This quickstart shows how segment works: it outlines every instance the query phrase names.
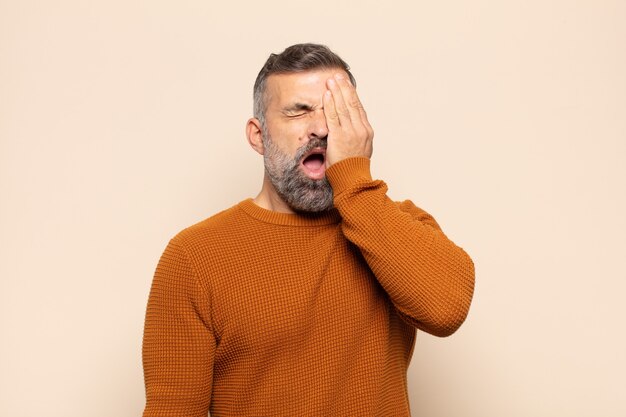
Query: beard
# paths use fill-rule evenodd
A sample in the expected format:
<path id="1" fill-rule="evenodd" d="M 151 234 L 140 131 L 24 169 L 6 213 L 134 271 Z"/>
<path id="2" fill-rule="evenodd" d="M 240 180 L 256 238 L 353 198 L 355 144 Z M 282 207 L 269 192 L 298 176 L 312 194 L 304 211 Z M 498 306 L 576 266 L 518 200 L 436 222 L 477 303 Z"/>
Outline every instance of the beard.
<path id="1" fill-rule="evenodd" d="M 263 134 L 265 171 L 278 194 L 295 212 L 318 213 L 329 210 L 333 205 L 333 193 L 331 185 L 326 178 L 315 180 L 306 176 L 300 167 L 302 157 L 314 148 L 326 148 L 326 140 L 316 138 L 312 139 L 305 145 L 298 149 L 293 159 L 279 149 L 272 141 L 266 130 Z"/>

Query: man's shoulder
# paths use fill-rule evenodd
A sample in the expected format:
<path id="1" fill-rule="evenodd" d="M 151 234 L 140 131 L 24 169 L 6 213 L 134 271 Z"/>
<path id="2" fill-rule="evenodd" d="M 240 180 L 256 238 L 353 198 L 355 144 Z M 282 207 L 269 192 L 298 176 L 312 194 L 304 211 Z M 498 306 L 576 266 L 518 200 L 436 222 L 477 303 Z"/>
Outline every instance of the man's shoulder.
<path id="1" fill-rule="evenodd" d="M 418 218 L 427 214 L 424 210 L 415 205 L 411 200 L 404 200 L 402 201 L 394 201 L 397 207 L 402 211 L 410 214 L 417 219 Z"/>
<path id="2" fill-rule="evenodd" d="M 241 226 L 246 215 L 241 209 L 240 203 L 215 214 L 182 230 L 171 239 L 189 250 L 199 246 L 205 246 L 212 243 L 217 245 L 222 240 L 230 236 L 237 235 Z"/>
<path id="3" fill-rule="evenodd" d="M 417 206 L 410 200 L 405 200 L 403 201 L 396 201 L 394 202 L 401 211 L 407 213 L 415 220 L 426 223 L 440 230 L 440 227 L 434 218 L 429 213 Z"/>

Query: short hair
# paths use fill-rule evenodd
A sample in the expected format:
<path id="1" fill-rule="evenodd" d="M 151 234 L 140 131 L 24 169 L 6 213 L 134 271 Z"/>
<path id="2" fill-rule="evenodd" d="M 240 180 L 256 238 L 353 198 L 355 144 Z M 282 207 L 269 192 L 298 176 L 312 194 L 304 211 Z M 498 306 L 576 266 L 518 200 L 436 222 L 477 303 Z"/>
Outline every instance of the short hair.
<path id="1" fill-rule="evenodd" d="M 265 126 L 266 97 L 265 96 L 267 78 L 273 74 L 282 74 L 302 72 L 318 69 L 331 69 L 336 68 L 344 70 L 348 75 L 353 85 L 356 86 L 356 82 L 347 63 L 325 45 L 309 43 L 302 43 L 293 45 L 288 47 L 280 54 L 271 54 L 260 71 L 255 82 L 253 92 L 253 115 L 260 121 L 262 126 Z"/>

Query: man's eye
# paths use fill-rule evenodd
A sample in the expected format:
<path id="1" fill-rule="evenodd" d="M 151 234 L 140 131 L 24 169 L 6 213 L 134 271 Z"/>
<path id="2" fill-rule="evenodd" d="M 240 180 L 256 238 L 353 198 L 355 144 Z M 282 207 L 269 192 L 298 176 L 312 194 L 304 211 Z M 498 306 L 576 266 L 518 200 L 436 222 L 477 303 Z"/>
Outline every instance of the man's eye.
<path id="1" fill-rule="evenodd" d="M 306 115 L 306 112 L 301 112 L 303 113 L 291 114 L 287 117 L 293 118 L 296 118 Z"/>

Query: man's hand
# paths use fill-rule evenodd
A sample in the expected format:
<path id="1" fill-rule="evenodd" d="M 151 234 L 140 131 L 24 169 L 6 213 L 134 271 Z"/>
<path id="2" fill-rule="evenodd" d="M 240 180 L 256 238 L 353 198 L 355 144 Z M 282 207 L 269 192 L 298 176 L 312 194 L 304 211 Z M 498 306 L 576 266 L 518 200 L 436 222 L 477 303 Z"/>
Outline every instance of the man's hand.
<path id="1" fill-rule="evenodd" d="M 328 79 L 326 84 L 328 89 L 325 93 L 323 99 L 325 116 L 328 129 L 328 135 L 326 155 L 326 168 L 348 157 L 365 157 L 370 158 L 372 154 L 372 144 L 374 132 L 369 122 L 365 111 L 359 99 L 355 88 L 344 74 L 336 74 L 334 78 Z"/>

